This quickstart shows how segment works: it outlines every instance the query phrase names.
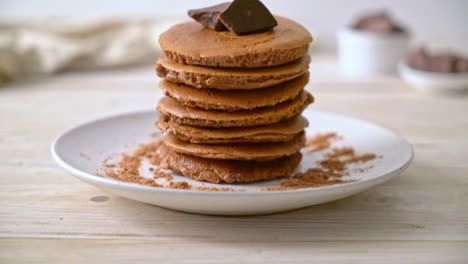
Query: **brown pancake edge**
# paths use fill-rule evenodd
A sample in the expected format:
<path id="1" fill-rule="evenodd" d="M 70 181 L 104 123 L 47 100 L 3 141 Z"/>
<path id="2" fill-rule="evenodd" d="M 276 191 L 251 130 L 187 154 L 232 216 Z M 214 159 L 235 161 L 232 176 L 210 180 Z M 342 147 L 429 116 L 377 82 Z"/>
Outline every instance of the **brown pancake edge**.
<path id="1" fill-rule="evenodd" d="M 306 55 L 298 60 L 282 65 L 274 67 L 251 69 L 216 68 L 182 64 L 177 63 L 165 57 L 158 59 L 154 66 L 157 75 L 162 78 L 170 82 L 185 84 L 199 89 L 206 88 L 210 88 L 224 90 L 246 90 L 264 88 L 276 85 L 296 78 L 307 72 L 310 61 L 310 55 Z"/>
<path id="2" fill-rule="evenodd" d="M 314 99 L 311 94 L 306 91 L 302 91 L 296 98 L 276 105 L 272 107 L 266 107 L 249 110 L 242 110 L 233 112 L 213 111 L 197 108 L 186 107 L 172 98 L 166 96 L 160 99 L 157 106 L 157 110 L 161 116 L 167 119 L 181 124 L 204 127 L 241 127 L 273 124 L 293 117 L 300 114 Z"/>
<path id="3" fill-rule="evenodd" d="M 305 133 L 301 132 L 290 141 L 271 143 L 254 143 L 232 144 L 195 144 L 180 140 L 172 134 L 167 134 L 164 138 L 164 144 L 179 153 L 210 159 L 250 160 L 259 160 L 264 161 L 273 160 L 278 158 L 292 155 L 299 152 L 301 148 L 305 146 Z"/>
<path id="4" fill-rule="evenodd" d="M 192 126 L 180 124 L 170 120 L 167 120 L 161 115 L 156 122 L 156 126 L 162 131 L 167 133 L 171 133 L 180 140 L 195 143 L 213 144 L 240 143 L 282 142 L 291 140 L 296 135 L 304 130 L 304 128 L 308 126 L 308 122 L 303 116 L 296 116 L 292 118 L 275 124 L 249 127 L 229 128 L 209 128 Z"/>
<path id="5" fill-rule="evenodd" d="M 288 157 L 284 157 L 269 161 L 224 160 L 216 159 L 207 159 L 179 153 L 164 144 L 162 144 L 157 153 L 161 159 L 160 166 L 164 169 L 169 169 L 184 176 L 200 181 L 205 181 L 215 183 L 243 183 L 274 179 L 284 177 L 289 177 L 298 166 L 302 158 L 302 154 L 299 152 Z"/>
<path id="6" fill-rule="evenodd" d="M 210 110 L 214 110 L 227 111 L 231 112 L 241 110 L 251 110 L 257 108 L 273 106 L 286 101 L 296 98 L 301 92 L 308 82 L 309 76 L 308 72 L 296 78 L 271 87 L 252 90 L 228 90 L 206 89 L 199 89 L 183 84 L 176 84 L 162 79 L 159 83 L 159 88 L 168 96 L 176 100 L 185 106 L 194 107 Z"/>

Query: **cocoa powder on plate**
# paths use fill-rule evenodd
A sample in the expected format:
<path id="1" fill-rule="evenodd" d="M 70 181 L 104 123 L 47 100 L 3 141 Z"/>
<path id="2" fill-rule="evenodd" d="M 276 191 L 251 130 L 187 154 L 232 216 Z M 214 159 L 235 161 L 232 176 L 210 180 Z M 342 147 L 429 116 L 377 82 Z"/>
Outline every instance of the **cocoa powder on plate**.
<path id="1" fill-rule="evenodd" d="M 309 169 L 304 172 L 300 172 L 295 174 L 289 178 L 282 180 L 279 187 L 262 188 L 263 191 L 295 190 L 295 189 L 319 187 L 351 182 L 356 180 L 344 180 L 343 177 L 349 175 L 349 165 L 367 162 L 376 158 L 376 155 L 371 153 L 357 154 L 355 150 L 351 147 L 332 148 L 331 145 L 342 138 L 333 132 L 317 134 L 307 138 L 305 151 L 312 152 L 323 152 L 323 159 L 318 162 L 318 167 Z M 104 175 L 100 173 L 97 175 L 111 178 L 119 181 L 149 186 L 176 189 L 191 189 L 203 191 L 246 191 L 246 189 L 235 189 L 228 187 L 223 187 L 201 186 L 193 187 L 185 181 L 173 182 L 173 176 L 163 171 L 158 167 L 161 160 L 157 153 L 158 148 L 162 145 L 162 139 L 156 136 L 156 139 L 149 143 L 140 145 L 136 150 L 129 154 L 124 152 L 121 159 L 115 163 L 109 162 L 107 158 L 103 167 Z M 144 177 L 140 174 L 140 168 L 144 159 L 154 166 L 149 168 L 153 175 L 153 179 Z M 154 180 L 160 178 L 164 178 L 167 184 L 161 184 Z M 357 172 L 363 172 L 370 167 L 365 168 L 358 168 Z"/>

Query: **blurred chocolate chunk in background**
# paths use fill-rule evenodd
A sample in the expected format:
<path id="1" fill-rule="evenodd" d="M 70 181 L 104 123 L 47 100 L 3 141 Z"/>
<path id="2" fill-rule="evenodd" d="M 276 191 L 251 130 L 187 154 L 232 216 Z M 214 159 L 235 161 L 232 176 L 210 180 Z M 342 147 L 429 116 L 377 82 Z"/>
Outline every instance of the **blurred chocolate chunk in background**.
<path id="1" fill-rule="evenodd" d="M 456 54 L 448 52 L 444 52 L 435 54 L 430 54 L 424 47 L 420 47 L 409 53 L 408 59 L 408 63 L 410 67 L 418 70 L 434 72 L 449 73 L 468 72 L 468 59 Z"/>
<path id="2" fill-rule="evenodd" d="M 407 31 L 404 28 L 394 22 L 388 14 L 384 12 L 379 12 L 377 13 L 369 14 L 361 16 L 358 20 L 352 27 L 352 28 L 360 30 L 389 33 L 396 32 L 402 33 Z"/>

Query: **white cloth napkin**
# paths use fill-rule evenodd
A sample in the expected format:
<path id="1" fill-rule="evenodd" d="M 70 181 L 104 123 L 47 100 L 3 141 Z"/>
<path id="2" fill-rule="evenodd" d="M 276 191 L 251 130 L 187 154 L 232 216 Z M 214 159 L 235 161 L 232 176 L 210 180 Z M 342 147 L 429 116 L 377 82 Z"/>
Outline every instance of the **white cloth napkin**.
<path id="1" fill-rule="evenodd" d="M 181 19 L 165 18 L 163 19 L 118 19 L 83 22 L 72 22 L 61 19 L 44 19 L 40 21 L 14 22 L 0 22 L 0 82 L 40 75 L 45 75 L 66 70 L 90 70 L 152 62 L 161 54 L 157 39 L 160 33 Z"/>

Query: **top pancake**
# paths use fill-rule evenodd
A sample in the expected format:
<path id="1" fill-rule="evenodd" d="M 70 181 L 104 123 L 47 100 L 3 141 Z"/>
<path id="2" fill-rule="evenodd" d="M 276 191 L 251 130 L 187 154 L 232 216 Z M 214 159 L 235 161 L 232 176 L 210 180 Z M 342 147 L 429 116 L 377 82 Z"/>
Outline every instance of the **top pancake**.
<path id="1" fill-rule="evenodd" d="M 200 24 L 194 21 L 182 23 L 173 26 L 168 30 L 160 35 L 159 42 L 161 47 L 168 58 L 178 63 L 184 64 L 231 68 L 245 68 L 268 67 L 284 64 L 299 59 L 305 55 L 312 40 L 310 33 L 303 27 L 291 20 L 282 17 L 276 16 L 278 25 L 270 31 L 257 33 L 243 36 L 238 36 L 229 31 L 215 31 L 204 27 Z"/>
<path id="2" fill-rule="evenodd" d="M 155 65 L 155 69 L 158 76 L 164 78 L 168 81 L 175 83 L 182 83 L 197 88 L 213 88 L 223 90 L 243 90 L 269 87 L 295 78 L 303 74 L 308 70 L 308 66 L 310 62 L 310 56 L 306 55 L 300 59 L 287 64 L 274 67 L 251 69 L 238 69 L 214 68 L 190 65 L 182 64 L 177 63 L 165 57 L 160 58 Z"/>

